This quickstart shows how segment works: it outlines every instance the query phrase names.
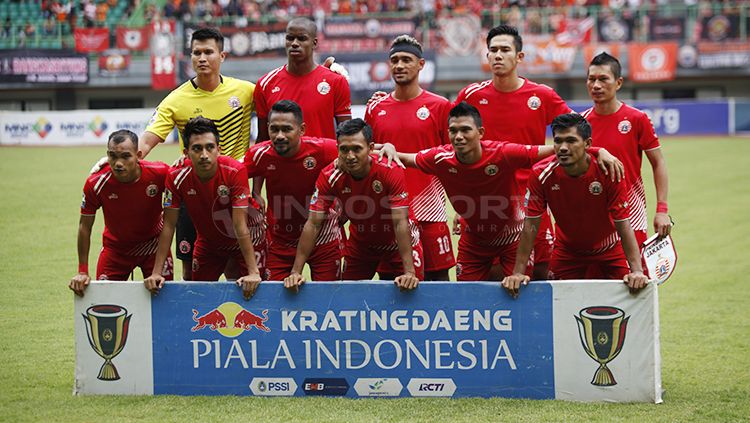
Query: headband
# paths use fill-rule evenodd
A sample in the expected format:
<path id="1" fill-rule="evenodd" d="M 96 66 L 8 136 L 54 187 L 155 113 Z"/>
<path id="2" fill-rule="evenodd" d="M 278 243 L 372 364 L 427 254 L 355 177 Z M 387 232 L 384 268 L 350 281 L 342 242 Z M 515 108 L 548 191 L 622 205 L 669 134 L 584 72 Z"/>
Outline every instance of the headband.
<path id="1" fill-rule="evenodd" d="M 419 59 L 423 58 L 422 53 L 418 47 L 411 44 L 405 43 L 399 43 L 393 46 L 392 46 L 390 50 L 389 57 L 396 53 L 402 52 L 409 53 L 414 55 Z"/>

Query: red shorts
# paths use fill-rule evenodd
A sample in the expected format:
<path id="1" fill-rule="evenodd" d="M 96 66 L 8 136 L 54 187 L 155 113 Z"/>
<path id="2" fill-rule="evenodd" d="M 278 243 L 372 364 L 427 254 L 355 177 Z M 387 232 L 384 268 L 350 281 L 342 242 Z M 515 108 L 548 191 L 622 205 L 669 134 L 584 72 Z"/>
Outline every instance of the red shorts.
<path id="1" fill-rule="evenodd" d="M 311 270 L 311 279 L 314 281 L 336 281 L 341 280 L 341 270 L 342 244 L 337 240 L 325 244 L 316 246 L 313 251 L 312 255 L 308 258 L 307 263 Z M 296 247 L 271 242 L 268 253 L 267 267 L 269 271 L 269 280 L 276 281 L 281 281 L 290 274 L 293 266 L 297 251 Z"/>
<path id="2" fill-rule="evenodd" d="M 507 245 L 497 246 L 486 245 L 468 232 L 464 232 L 459 239 L 457 266 L 456 272 L 458 281 L 488 281 L 493 264 L 500 264 L 504 275 L 511 275 L 513 272 L 518 241 L 512 243 Z"/>
<path id="3" fill-rule="evenodd" d="M 622 280 L 625 275 L 631 272 L 624 254 L 621 244 L 619 243 L 609 251 L 593 256 L 587 256 L 577 255 L 557 246 L 554 250 L 550 262 L 549 269 L 552 274 L 554 279 L 569 280 L 574 279 L 599 279 Z"/>
<path id="4" fill-rule="evenodd" d="M 194 245 L 192 264 L 192 278 L 196 281 L 218 281 L 221 275 L 225 274 L 227 280 L 233 280 L 247 274 L 248 270 L 240 249 L 232 250 L 224 250 L 218 249 L 197 240 Z M 262 279 L 267 280 L 268 276 L 268 271 L 266 266 L 267 250 L 267 244 L 264 239 L 260 245 L 254 247 L 256 264 L 259 270 Z"/>
<path id="5" fill-rule="evenodd" d="M 349 239 L 346 244 L 342 268 L 342 280 L 371 280 L 377 271 L 378 275 L 396 276 L 403 274 L 403 264 L 398 250 L 381 250 L 369 245 L 361 245 Z M 423 264 L 423 255 L 421 243 L 412 247 L 413 260 L 417 278 L 422 281 L 424 277 Z"/>
<path id="6" fill-rule="evenodd" d="M 109 248 L 104 247 L 101 251 L 97 262 L 96 279 L 103 280 L 126 281 L 137 266 L 141 269 L 144 279 L 152 274 L 155 260 L 155 254 L 140 256 L 134 256 L 115 251 Z M 173 262 L 171 253 L 169 253 L 161 273 L 165 280 L 173 281 Z"/>
<path id="7" fill-rule="evenodd" d="M 429 272 L 449 269 L 456 265 L 451 239 L 451 234 L 446 222 L 420 222 L 420 240 L 422 245 L 424 257 L 424 271 Z"/>
<path id="8" fill-rule="evenodd" d="M 549 263 L 552 255 L 554 240 L 554 226 L 552 225 L 550 212 L 548 211 L 543 214 L 540 221 L 540 225 L 534 245 L 533 254 L 533 263 Z"/>

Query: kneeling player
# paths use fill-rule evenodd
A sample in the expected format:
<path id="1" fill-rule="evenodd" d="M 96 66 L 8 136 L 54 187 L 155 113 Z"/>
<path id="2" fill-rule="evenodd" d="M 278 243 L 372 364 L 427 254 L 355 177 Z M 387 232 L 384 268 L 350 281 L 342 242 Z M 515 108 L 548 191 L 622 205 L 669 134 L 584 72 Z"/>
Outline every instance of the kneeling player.
<path id="1" fill-rule="evenodd" d="M 137 134 L 127 130 L 117 130 L 110 135 L 107 146 L 108 166 L 88 178 L 84 185 L 78 236 L 79 273 L 70 281 L 69 288 L 81 297 L 90 281 L 88 266 L 91 233 L 97 209 L 102 208 L 105 221 L 103 236 L 103 246 L 97 264 L 96 279 L 125 281 L 136 267 L 140 267 L 145 278 L 153 272 L 157 244 L 162 225 L 161 197 L 169 168 L 165 163 L 141 161 Z M 167 254 L 160 267 L 165 279 L 171 280 L 173 276 L 171 255 Z"/>
<path id="2" fill-rule="evenodd" d="M 315 241 L 328 211 L 335 200 L 341 201 L 343 213 L 350 221 L 349 231 L 350 235 L 345 246 L 343 280 L 364 280 L 372 278 L 380 265 L 388 270 L 379 273 L 381 279 L 393 279 L 396 285 L 403 289 L 415 289 L 422 275 L 421 247 L 419 243 L 419 233 L 409 208 L 409 201 L 403 169 L 378 163 L 376 157 L 370 155 L 373 147 L 371 127 L 359 118 L 341 123 L 337 130 L 338 158 L 338 169 L 332 163 L 322 171 L 316 184 L 316 190 L 311 200 L 310 211 L 299 242 L 292 272 L 285 280 L 285 287 L 296 290 L 303 283 L 302 268 L 313 250 Z"/>
<path id="3" fill-rule="evenodd" d="M 187 122 L 183 135 L 189 160 L 185 162 L 186 167 L 171 171 L 167 178 L 164 199 L 164 228 L 160 235 L 156 263 L 161 263 L 169 251 L 179 212 L 180 205 L 184 203 L 191 218 L 195 224 L 197 235 L 192 264 L 193 278 L 197 280 L 210 281 L 218 280 L 222 273 L 229 279 L 237 279 L 237 284 L 242 287 L 246 299 L 252 296 L 261 280 L 259 265 L 265 258 L 265 231 L 255 230 L 251 233 L 249 227 L 262 228 L 262 215 L 255 204 L 251 202 L 247 173 L 243 165 L 230 157 L 220 156 L 218 130 L 211 120 L 197 116 Z M 143 282 L 152 293 L 157 293 L 165 280 L 160 273 L 155 272 Z"/>
<path id="4" fill-rule="evenodd" d="M 326 166 L 338 157 L 336 140 L 303 136 L 305 129 L 302 110 L 298 104 L 289 100 L 282 100 L 273 105 L 268 116 L 268 132 L 271 140 L 256 144 L 247 151 L 243 162 L 250 178 L 260 176 L 265 178 L 270 240 L 267 264 L 271 280 L 280 281 L 291 272 L 295 258 L 298 241 L 309 213 L 307 208 L 319 175 Z M 312 280 L 323 281 L 340 280 L 341 246 L 341 232 L 337 220 L 337 213 L 330 213 L 316 239 L 314 252 L 308 259 Z"/>
<path id="5" fill-rule="evenodd" d="M 519 284 L 526 284 L 530 278 L 523 274 L 538 230 L 540 217 L 549 207 L 556 221 L 556 235 L 550 269 L 556 279 L 622 279 L 632 291 L 643 288 L 648 281 L 643 272 L 639 250 L 629 219 L 625 181 L 613 182 L 602 174 L 598 167 L 592 165 L 593 157 L 588 151 L 591 144 L 591 127 L 582 116 L 572 113 L 558 116 L 552 122 L 555 156 L 541 162 L 534 166 L 527 193 L 527 215 L 517 253 L 513 275 L 504 278 L 502 284 L 513 296 L 518 295 Z"/>

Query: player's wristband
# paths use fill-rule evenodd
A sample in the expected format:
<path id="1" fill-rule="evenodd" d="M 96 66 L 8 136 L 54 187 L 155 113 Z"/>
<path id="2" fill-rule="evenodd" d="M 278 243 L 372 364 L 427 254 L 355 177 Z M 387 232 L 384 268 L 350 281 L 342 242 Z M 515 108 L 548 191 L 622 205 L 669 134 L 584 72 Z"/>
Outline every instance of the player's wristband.
<path id="1" fill-rule="evenodd" d="M 84 264 L 79 263 L 78 268 L 78 272 L 88 274 L 89 271 L 87 263 L 82 263 Z"/>
<path id="2" fill-rule="evenodd" d="M 656 211 L 656 213 L 664 213 L 664 214 L 668 213 L 668 206 L 667 202 L 665 202 L 659 201 L 661 202 L 657 202 Z"/>

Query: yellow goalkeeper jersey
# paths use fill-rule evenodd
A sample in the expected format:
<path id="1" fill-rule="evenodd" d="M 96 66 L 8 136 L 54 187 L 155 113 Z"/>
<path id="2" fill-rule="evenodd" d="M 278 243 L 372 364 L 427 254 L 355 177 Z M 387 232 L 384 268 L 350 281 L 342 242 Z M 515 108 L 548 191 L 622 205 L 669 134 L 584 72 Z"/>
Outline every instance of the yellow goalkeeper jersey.
<path id="1" fill-rule="evenodd" d="M 180 134 L 180 147 L 184 149 L 184 141 L 182 137 L 182 132 L 189 119 L 199 116 L 211 119 L 217 126 L 220 136 L 221 154 L 240 160 L 250 145 L 250 136 L 251 114 L 253 110 L 253 94 L 256 86 L 251 82 L 221 75 L 221 81 L 218 87 L 212 92 L 201 90 L 193 80 L 189 80 L 171 92 L 157 107 L 146 129 L 164 140 L 176 125 Z"/>

